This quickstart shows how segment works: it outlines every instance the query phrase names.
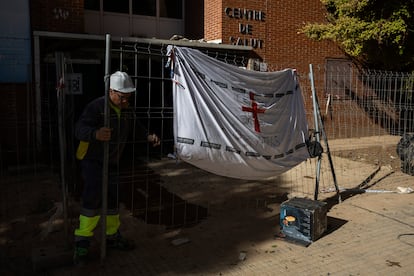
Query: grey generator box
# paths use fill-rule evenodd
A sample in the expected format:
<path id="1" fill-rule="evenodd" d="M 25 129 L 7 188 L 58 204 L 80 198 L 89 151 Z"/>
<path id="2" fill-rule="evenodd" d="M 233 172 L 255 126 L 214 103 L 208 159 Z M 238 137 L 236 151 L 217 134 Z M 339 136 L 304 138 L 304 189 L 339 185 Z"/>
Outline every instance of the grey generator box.
<path id="1" fill-rule="evenodd" d="M 321 237 L 327 229 L 327 207 L 325 202 L 318 201 L 304 198 L 296 198 L 296 197 L 282 203 L 280 207 L 280 223 L 281 233 L 290 239 L 307 244 L 309 244 Z"/>

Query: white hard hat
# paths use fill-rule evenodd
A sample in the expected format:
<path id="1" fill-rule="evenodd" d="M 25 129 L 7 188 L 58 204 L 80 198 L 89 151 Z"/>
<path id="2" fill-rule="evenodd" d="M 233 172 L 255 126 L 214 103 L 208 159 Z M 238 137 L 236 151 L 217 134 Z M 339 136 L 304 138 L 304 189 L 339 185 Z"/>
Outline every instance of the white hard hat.
<path id="1" fill-rule="evenodd" d="M 110 76 L 110 89 L 112 89 L 122 93 L 131 93 L 136 91 L 136 89 L 133 84 L 132 80 L 127 73 L 119 71 L 117 71 Z"/>

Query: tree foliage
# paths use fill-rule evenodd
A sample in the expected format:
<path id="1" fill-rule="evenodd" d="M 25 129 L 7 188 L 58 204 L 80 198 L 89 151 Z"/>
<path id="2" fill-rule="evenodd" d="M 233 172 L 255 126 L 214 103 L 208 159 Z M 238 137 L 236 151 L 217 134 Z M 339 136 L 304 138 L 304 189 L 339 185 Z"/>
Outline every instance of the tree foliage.
<path id="1" fill-rule="evenodd" d="M 389 70 L 410 71 L 414 70 L 414 0 L 320 0 L 327 8 L 327 23 L 308 23 L 300 30 L 310 38 L 316 40 L 331 40 L 337 43 L 347 55 L 359 61 L 364 65 Z"/>

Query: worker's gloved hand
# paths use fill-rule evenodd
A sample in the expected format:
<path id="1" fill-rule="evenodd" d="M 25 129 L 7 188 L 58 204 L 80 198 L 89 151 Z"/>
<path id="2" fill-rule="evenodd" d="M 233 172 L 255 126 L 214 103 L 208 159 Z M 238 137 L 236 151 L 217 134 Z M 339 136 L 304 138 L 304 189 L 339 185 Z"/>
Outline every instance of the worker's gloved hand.
<path id="1" fill-rule="evenodd" d="M 95 134 L 95 139 L 99 141 L 109 141 L 111 138 L 111 129 L 106 127 L 102 127 L 96 131 Z"/>
<path id="2" fill-rule="evenodd" d="M 156 134 L 151 134 L 149 135 L 148 136 L 148 142 L 152 143 L 153 147 L 159 146 L 161 142 L 159 138 Z"/>

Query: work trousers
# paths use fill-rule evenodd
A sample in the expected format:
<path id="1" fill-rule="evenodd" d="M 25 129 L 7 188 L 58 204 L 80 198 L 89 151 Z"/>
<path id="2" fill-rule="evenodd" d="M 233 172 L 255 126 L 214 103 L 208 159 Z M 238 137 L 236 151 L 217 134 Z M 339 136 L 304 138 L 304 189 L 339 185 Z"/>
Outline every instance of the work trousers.
<path id="1" fill-rule="evenodd" d="M 76 241 L 88 239 L 94 235 L 94 231 L 100 219 L 102 203 L 102 191 L 103 167 L 102 162 L 94 160 L 82 160 L 80 164 L 84 185 L 82 196 L 81 210 L 79 220 L 79 227 L 75 231 L 75 239 Z M 118 230 L 120 225 L 119 214 L 118 187 L 119 180 L 117 168 L 113 166 L 109 166 L 108 177 L 108 198 L 106 222 L 106 235 L 114 235 Z"/>

